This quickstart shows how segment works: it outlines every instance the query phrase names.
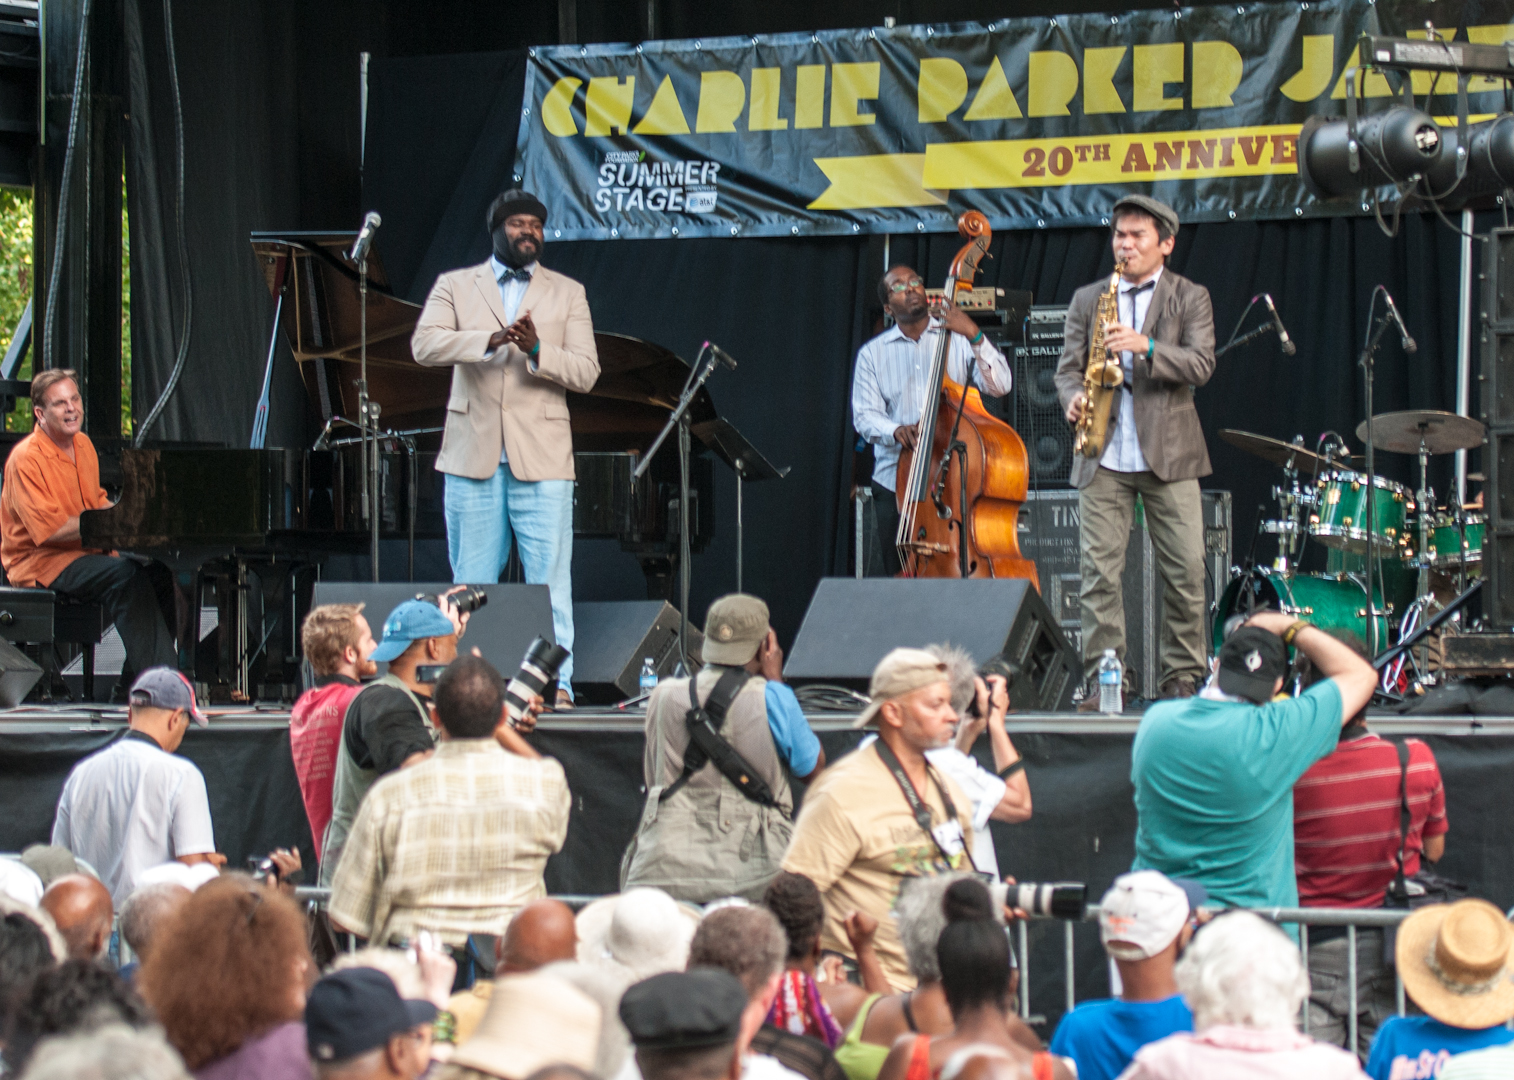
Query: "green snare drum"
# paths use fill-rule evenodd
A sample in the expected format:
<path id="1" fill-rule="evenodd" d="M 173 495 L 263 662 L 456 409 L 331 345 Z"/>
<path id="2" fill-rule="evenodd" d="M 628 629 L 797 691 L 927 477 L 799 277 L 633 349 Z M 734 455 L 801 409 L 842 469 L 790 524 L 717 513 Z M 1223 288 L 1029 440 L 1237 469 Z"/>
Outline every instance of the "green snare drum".
<path id="1" fill-rule="evenodd" d="M 1359 582 L 1349 577 L 1285 573 L 1270 569 L 1259 568 L 1230 582 L 1221 598 L 1214 623 L 1213 643 L 1216 653 L 1223 641 L 1225 624 L 1231 615 L 1265 607 L 1302 618 L 1323 629 L 1352 631 L 1365 644 L 1369 644 L 1366 618 L 1365 590 Z M 1387 622 L 1379 602 L 1376 616 L 1378 648 L 1384 648 L 1389 641 Z"/>
<path id="2" fill-rule="evenodd" d="M 1455 566 L 1464 562 L 1470 566 L 1480 566 L 1486 519 L 1484 515 L 1467 515 L 1463 527 L 1458 526 L 1450 514 L 1437 514 L 1428 539 L 1427 561 L 1434 567 Z"/>
<path id="3" fill-rule="evenodd" d="M 1318 480 L 1314 510 L 1310 517 L 1310 533 L 1324 546 L 1352 551 L 1365 551 L 1367 547 L 1366 520 L 1367 478 L 1365 474 L 1346 471 L 1331 471 Z M 1374 547 L 1380 550 L 1392 550 L 1400 544 L 1407 516 L 1414 505 L 1404 485 L 1377 476 L 1371 489 L 1374 497 Z"/>

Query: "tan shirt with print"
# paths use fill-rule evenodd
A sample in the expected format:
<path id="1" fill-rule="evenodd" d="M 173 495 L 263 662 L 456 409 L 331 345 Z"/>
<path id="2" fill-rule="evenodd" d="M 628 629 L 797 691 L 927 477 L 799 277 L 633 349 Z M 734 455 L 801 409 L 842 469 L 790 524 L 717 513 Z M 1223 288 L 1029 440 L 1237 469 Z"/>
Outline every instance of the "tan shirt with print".
<path id="1" fill-rule="evenodd" d="M 782 869 L 812 878 L 822 893 L 826 915 L 822 933 L 822 947 L 850 956 L 854 953 L 843 929 L 843 919 L 854 910 L 876 917 L 879 927 L 874 944 L 885 973 L 896 991 L 910 990 L 917 981 L 909 971 L 892 909 L 905 879 L 971 868 L 964 854 L 957 857 L 951 867 L 915 819 L 898 784 L 878 754 L 877 743 L 851 753 L 823 772 L 807 792 Z M 972 850 L 971 803 L 954 782 L 933 768 L 932 781 L 920 794 L 930 809 L 935 826 L 949 821 L 940 792 L 945 787 L 962 831 L 965 850 Z"/>

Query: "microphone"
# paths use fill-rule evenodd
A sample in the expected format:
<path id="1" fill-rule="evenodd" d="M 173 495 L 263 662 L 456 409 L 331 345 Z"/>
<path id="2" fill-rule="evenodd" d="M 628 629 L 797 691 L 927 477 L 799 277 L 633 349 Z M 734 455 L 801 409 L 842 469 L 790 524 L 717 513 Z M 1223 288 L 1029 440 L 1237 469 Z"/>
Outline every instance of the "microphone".
<path id="1" fill-rule="evenodd" d="M 1262 293 L 1261 298 L 1270 312 L 1273 326 L 1279 338 L 1282 352 L 1286 355 L 1292 356 L 1296 354 L 1296 346 L 1291 340 L 1279 316 L 1272 297 L 1267 293 Z"/>
<path id="2" fill-rule="evenodd" d="M 354 262 L 359 262 L 366 258 L 372 242 L 374 232 L 381 224 L 381 216 L 375 211 L 370 211 L 366 215 L 362 226 L 349 255 L 349 259 Z"/>
<path id="3" fill-rule="evenodd" d="M 1401 345 L 1404 352 L 1410 354 L 1417 352 L 1417 344 L 1408 331 L 1391 295 L 1387 290 L 1383 288 L 1383 294 L 1386 301 L 1390 317 L 1396 325 L 1401 335 Z"/>
<path id="4" fill-rule="evenodd" d="M 720 362 L 730 369 L 734 371 L 737 367 L 737 361 L 718 346 L 706 340 L 705 345 L 715 357 Z"/>

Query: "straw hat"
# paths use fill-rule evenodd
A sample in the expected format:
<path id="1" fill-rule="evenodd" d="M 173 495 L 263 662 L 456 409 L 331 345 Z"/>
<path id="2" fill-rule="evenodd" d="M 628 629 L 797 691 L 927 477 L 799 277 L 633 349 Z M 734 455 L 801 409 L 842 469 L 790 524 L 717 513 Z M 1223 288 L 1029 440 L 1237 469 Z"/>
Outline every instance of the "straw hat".
<path id="1" fill-rule="evenodd" d="M 663 972 L 684 970 L 690 942 L 701 917 L 696 909 L 678 902 L 662 890 L 650 887 L 637 887 L 620 894 L 600 898 L 581 910 L 576 919 L 579 940 L 578 959 L 586 963 L 618 970 L 631 983 Z"/>
<path id="2" fill-rule="evenodd" d="M 1514 960 L 1514 928 L 1496 906 L 1481 899 L 1464 899 L 1451 904 L 1429 905 L 1414 912 L 1400 925 L 1396 945 L 1396 964 L 1408 995 L 1431 1017 L 1459 1028 L 1480 1029 L 1500 1024 L 1514 1017 L 1514 975 L 1509 967 Z"/>
<path id="3" fill-rule="evenodd" d="M 495 981 L 489 1006 L 473 1035 L 455 1050 L 449 1062 L 508 1080 L 523 1080 L 545 1065 L 569 1064 L 588 1071 L 595 1065 L 602 1015 L 601 1007 L 585 993 L 558 976 L 540 972 L 501 977 Z"/>

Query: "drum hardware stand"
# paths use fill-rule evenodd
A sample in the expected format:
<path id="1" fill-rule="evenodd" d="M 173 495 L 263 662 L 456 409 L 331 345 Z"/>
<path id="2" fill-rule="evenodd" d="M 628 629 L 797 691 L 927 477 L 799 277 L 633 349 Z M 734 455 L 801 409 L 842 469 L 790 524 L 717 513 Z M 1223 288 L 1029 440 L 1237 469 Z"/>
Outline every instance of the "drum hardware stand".
<path id="1" fill-rule="evenodd" d="M 1367 480 L 1366 505 L 1366 568 L 1368 579 L 1366 594 L 1366 605 L 1369 611 L 1374 607 L 1372 581 L 1376 577 L 1382 587 L 1382 594 L 1386 597 L 1386 588 L 1380 571 L 1374 575 L 1373 569 L 1376 544 L 1376 484 L 1373 418 L 1373 393 L 1375 352 L 1391 323 L 1389 312 L 1385 311 L 1373 326 L 1359 360 L 1364 374 L 1364 395 L 1366 412 L 1365 471 Z M 1378 652 L 1377 628 L 1375 618 L 1369 617 L 1367 623 L 1369 653 L 1375 656 Z M 1369 311 L 1369 322 L 1376 307 L 1378 293 L 1387 291 L 1380 284 L 1374 290 Z"/>

